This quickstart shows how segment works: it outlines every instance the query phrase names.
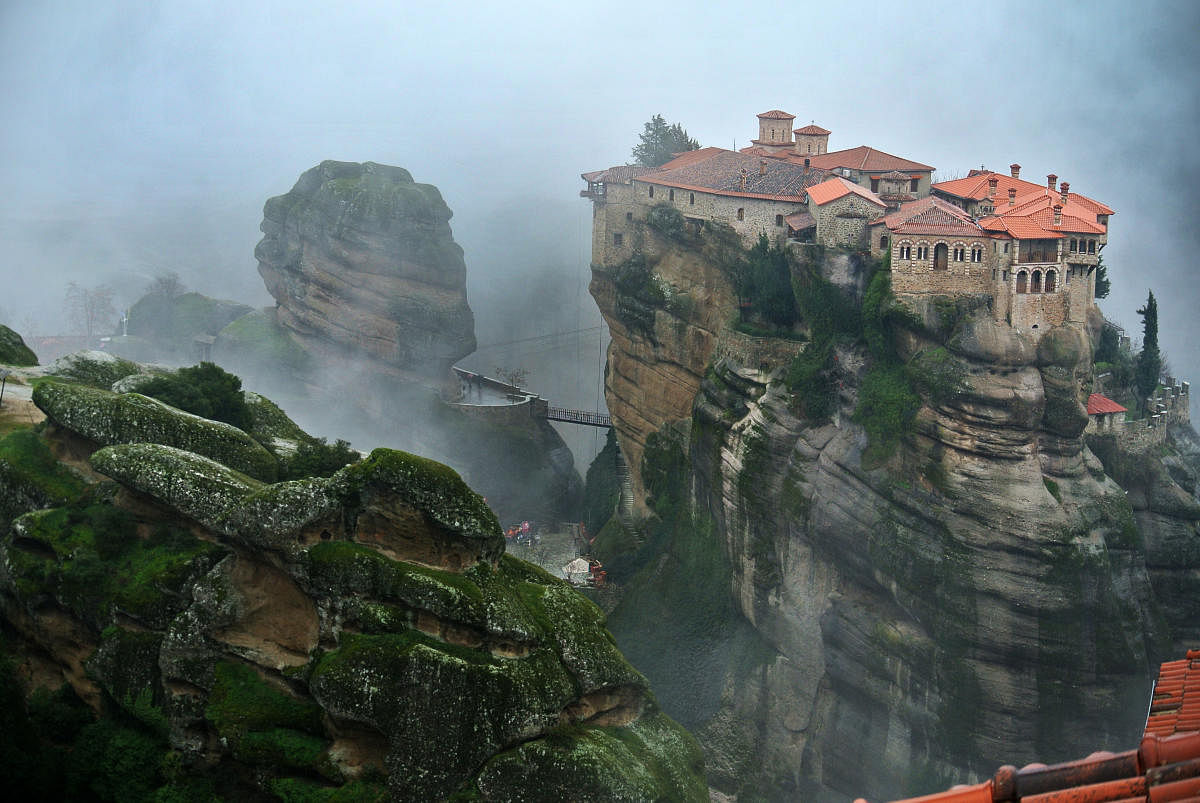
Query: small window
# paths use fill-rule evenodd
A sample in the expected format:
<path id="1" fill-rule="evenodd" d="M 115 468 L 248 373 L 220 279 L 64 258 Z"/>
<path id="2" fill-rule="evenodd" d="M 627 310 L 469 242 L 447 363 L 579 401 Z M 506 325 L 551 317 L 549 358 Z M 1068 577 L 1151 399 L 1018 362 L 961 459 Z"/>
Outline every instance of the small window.
<path id="1" fill-rule="evenodd" d="M 1088 254 L 1096 254 L 1096 240 L 1089 240 L 1088 245 Z"/>
<path id="2" fill-rule="evenodd" d="M 1009 253 L 1009 243 L 1005 243 L 1004 246 L 1004 253 L 1007 254 Z"/>
<path id="3" fill-rule="evenodd" d="M 669 192 L 669 199 L 670 201 L 674 201 L 675 197 L 674 189 L 670 189 Z"/>
<path id="4" fill-rule="evenodd" d="M 695 197 L 694 193 L 690 193 L 689 196 L 689 204 L 694 206 L 695 202 Z"/>
<path id="5" fill-rule="evenodd" d="M 918 191 L 919 179 L 910 179 L 910 192 L 914 193 Z"/>
<path id="6" fill-rule="evenodd" d="M 972 262 L 980 263 L 982 260 L 983 251 L 982 247 L 976 247 L 972 249 Z"/>
<path id="7" fill-rule="evenodd" d="M 654 198 L 654 186 L 650 185 L 648 189 L 648 193 L 650 198 Z"/>
<path id="8" fill-rule="evenodd" d="M 879 246 L 881 250 L 888 248 L 888 236 L 883 234 L 880 238 L 880 242 Z"/>
<path id="9" fill-rule="evenodd" d="M 1073 238 L 1070 240 L 1069 247 L 1069 252 L 1073 253 L 1077 252 L 1077 240 Z"/>
<path id="10" fill-rule="evenodd" d="M 991 274 L 992 272 L 992 280 L 995 281 L 997 280 L 997 271 L 996 269 L 992 269 Z"/>
<path id="11" fill-rule="evenodd" d="M 872 177 L 871 180 L 871 191 L 878 194 L 879 188 L 879 179 Z"/>
<path id="12" fill-rule="evenodd" d="M 633 218 L 633 213 L 631 212 L 627 212 L 626 215 L 626 220 L 630 222 L 632 222 Z"/>
<path id="13" fill-rule="evenodd" d="M 784 218 L 782 214 L 777 214 L 775 217 L 775 225 L 781 228 L 784 224 Z"/>
<path id="14" fill-rule="evenodd" d="M 742 221 L 744 220 L 744 208 L 738 208 L 737 213 L 737 220 Z"/>
<path id="15" fill-rule="evenodd" d="M 613 240 L 614 246 L 623 246 L 623 233 L 613 233 Z"/>

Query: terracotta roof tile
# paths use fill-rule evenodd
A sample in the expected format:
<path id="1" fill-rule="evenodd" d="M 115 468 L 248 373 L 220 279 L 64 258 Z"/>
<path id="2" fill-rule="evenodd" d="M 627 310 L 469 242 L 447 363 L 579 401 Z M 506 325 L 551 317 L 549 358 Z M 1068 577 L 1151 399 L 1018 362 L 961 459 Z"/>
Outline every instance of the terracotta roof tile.
<path id="1" fill-rule="evenodd" d="M 795 119 L 796 116 L 781 110 L 775 109 L 757 115 L 758 118 L 763 119 Z"/>
<path id="2" fill-rule="evenodd" d="M 825 171 L 805 168 L 783 160 L 765 160 L 765 167 L 757 156 L 716 148 L 707 148 L 685 153 L 653 172 L 637 177 L 639 182 L 737 197 L 747 197 L 803 203 L 804 192 L 811 186 L 829 179 L 829 174 Z"/>
<path id="3" fill-rule="evenodd" d="M 1099 752 L 1080 760 L 1053 765 L 1031 764 L 1019 770 L 1011 766 L 1001 767 L 987 782 L 895 802 L 906 803 L 1156 803 L 1162 801 L 1194 801 L 1200 798 L 1200 717 L 1191 720 L 1187 707 L 1192 700 L 1200 702 L 1200 650 L 1189 650 L 1184 660 L 1162 663 L 1154 690 L 1145 733 L 1137 749 L 1118 753 Z"/>
<path id="4" fill-rule="evenodd" d="M 1058 232 L 1046 229 L 1034 221 L 1026 217 L 1009 217 L 997 216 L 981 219 L 979 223 L 980 227 L 990 232 L 1007 234 L 1016 239 L 1060 239 L 1065 236 Z"/>
<path id="5" fill-rule="evenodd" d="M 1114 401 L 1098 393 L 1094 393 L 1089 396 L 1087 404 L 1087 414 L 1091 415 L 1105 413 L 1126 412 L 1128 408 L 1125 408 Z"/>
<path id="6" fill-rule="evenodd" d="M 808 188 L 808 196 L 811 202 L 820 206 L 849 194 L 855 194 L 880 207 L 886 207 L 885 203 L 875 194 L 855 183 L 838 176 Z"/>
<path id="7" fill-rule="evenodd" d="M 808 156 L 794 155 L 789 158 L 796 160 L 807 158 L 812 166 L 824 169 L 831 169 L 842 167 L 871 172 L 883 172 L 892 170 L 925 172 L 932 171 L 933 167 L 886 153 L 864 145 L 849 149 Z"/>
<path id="8" fill-rule="evenodd" d="M 830 135 L 832 132 L 816 125 L 808 125 L 794 130 L 794 134 L 805 135 Z"/>
<path id="9" fill-rule="evenodd" d="M 985 236 L 983 231 L 975 221 L 961 209 L 941 199 L 930 196 L 922 199 L 903 204 L 900 209 L 888 215 L 881 220 L 894 234 L 933 235 L 980 237 Z"/>
<path id="10" fill-rule="evenodd" d="M 785 217 L 785 221 L 789 227 L 797 231 L 802 231 L 816 225 L 815 217 L 808 213 L 796 213 Z"/>
<path id="11" fill-rule="evenodd" d="M 655 168 L 638 165 L 620 165 L 603 170 L 580 174 L 584 180 L 590 182 L 617 183 L 625 183 L 637 176 L 653 171 Z"/>
<path id="12" fill-rule="evenodd" d="M 988 197 L 989 179 L 994 177 L 998 180 L 995 201 L 1001 202 L 1007 199 L 1008 188 L 1016 188 L 1018 195 L 1027 194 L 1045 188 L 1040 185 L 1020 179 L 1014 179 L 1009 175 L 988 171 L 963 178 L 935 183 L 931 189 L 960 198 L 974 200 L 981 200 Z"/>

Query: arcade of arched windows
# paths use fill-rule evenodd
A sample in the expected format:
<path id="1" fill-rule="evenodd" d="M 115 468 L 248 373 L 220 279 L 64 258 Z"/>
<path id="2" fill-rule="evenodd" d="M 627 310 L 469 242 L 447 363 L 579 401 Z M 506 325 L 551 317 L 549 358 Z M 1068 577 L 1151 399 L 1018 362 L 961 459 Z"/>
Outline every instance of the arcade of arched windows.
<path id="1" fill-rule="evenodd" d="M 933 270 L 946 270 L 952 265 L 966 263 L 983 263 L 984 247 L 970 242 L 938 240 L 933 242 L 921 240 L 916 241 L 905 239 L 894 243 L 895 252 L 899 261 L 933 262 Z"/>
<path id="2" fill-rule="evenodd" d="M 1061 290 L 1058 273 L 1054 268 L 1043 271 L 1037 268 L 1031 271 L 1023 270 L 1017 271 L 1015 290 L 1016 294 L 1033 294 L 1052 293 Z"/>

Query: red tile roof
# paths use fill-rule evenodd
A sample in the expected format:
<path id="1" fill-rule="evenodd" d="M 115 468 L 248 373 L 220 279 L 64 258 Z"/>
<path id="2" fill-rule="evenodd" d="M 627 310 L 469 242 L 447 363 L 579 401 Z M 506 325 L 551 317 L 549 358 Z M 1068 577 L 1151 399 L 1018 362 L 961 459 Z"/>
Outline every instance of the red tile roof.
<path id="1" fill-rule="evenodd" d="M 925 172 L 935 170 L 931 166 L 919 163 L 889 154 L 864 145 L 849 149 L 808 156 L 794 155 L 789 158 L 796 160 L 807 158 L 812 166 L 824 169 L 831 169 L 842 167 L 871 172 L 884 172 L 892 170 Z"/>
<path id="2" fill-rule="evenodd" d="M 653 171 L 655 168 L 638 165 L 620 165 L 603 170 L 580 174 L 584 180 L 590 182 L 617 183 L 624 183 L 635 177 Z"/>
<path id="3" fill-rule="evenodd" d="M 1006 205 L 1007 193 L 1010 188 L 1017 190 L 1017 206 L 1037 195 L 1047 198 L 1061 198 L 1061 192 L 1050 190 L 1044 185 L 989 171 L 973 171 L 973 176 L 932 184 L 932 190 L 955 197 L 972 200 L 982 200 L 988 197 L 989 178 L 997 178 L 997 189 L 993 200 L 998 212 Z M 1075 204 L 1081 207 L 1074 215 L 1083 219 L 1095 221 L 1095 216 L 1099 214 L 1112 215 L 1114 210 L 1102 203 L 1073 192 L 1069 194 L 1068 206 Z"/>
<path id="4" fill-rule="evenodd" d="M 1084 759 L 1053 765 L 1031 764 L 1021 769 L 1011 766 L 1000 767 L 991 779 L 979 784 L 958 786 L 944 792 L 898 801 L 893 803 L 1162 803 L 1200 800 L 1200 649 L 1189 650 L 1184 659 L 1162 664 L 1155 684 L 1146 729 L 1138 748 L 1120 753 L 1096 752 Z"/>
<path id="5" fill-rule="evenodd" d="M 1110 399 L 1098 393 L 1094 393 L 1089 396 L 1087 404 L 1087 415 L 1106 413 L 1126 412 L 1127 409 Z"/>
<path id="6" fill-rule="evenodd" d="M 982 237 L 986 234 L 969 215 L 957 207 L 941 199 L 930 196 L 922 199 L 903 204 L 900 209 L 884 217 L 882 221 L 894 234 L 932 235 Z"/>
<path id="7" fill-rule="evenodd" d="M 1037 222 L 1026 217 L 1016 216 L 1007 217 L 1003 216 L 982 218 L 979 222 L 980 227 L 990 232 L 1001 234 L 1007 234 L 1016 239 L 1061 239 L 1064 235 L 1058 232 L 1043 227 Z"/>
<path id="8" fill-rule="evenodd" d="M 796 116 L 781 110 L 775 109 L 757 115 L 758 118 L 763 119 L 795 119 Z"/>
<path id="9" fill-rule="evenodd" d="M 785 217 L 785 221 L 789 227 L 797 231 L 802 231 L 808 228 L 815 226 L 816 222 L 812 215 L 806 212 L 802 212 L 789 215 Z"/>
<path id="10" fill-rule="evenodd" d="M 820 206 L 850 194 L 855 194 L 880 207 L 886 208 L 886 204 L 870 191 L 856 184 L 841 177 L 834 177 L 826 181 L 808 188 L 808 196 L 811 202 Z"/>
<path id="11" fill-rule="evenodd" d="M 805 135 L 828 135 L 832 132 L 819 126 L 813 125 L 808 125 L 794 130 L 794 134 Z"/>

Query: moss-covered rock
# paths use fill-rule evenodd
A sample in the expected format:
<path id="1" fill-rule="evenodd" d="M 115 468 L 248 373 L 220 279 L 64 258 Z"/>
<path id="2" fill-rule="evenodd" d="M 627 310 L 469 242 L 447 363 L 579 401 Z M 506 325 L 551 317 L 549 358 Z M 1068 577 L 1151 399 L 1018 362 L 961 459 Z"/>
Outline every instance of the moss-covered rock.
<path id="1" fill-rule="evenodd" d="M 23 339 L 18 333 L 6 326 L 0 324 L 0 363 L 15 366 L 35 366 L 39 363 L 33 351 L 27 347 Z"/>
<path id="2" fill-rule="evenodd" d="M 155 443 L 132 443 L 102 448 L 92 455 L 91 464 L 98 471 L 181 512 L 213 529 L 218 529 L 220 517 L 237 502 L 262 487 L 262 483 L 210 459 L 194 453 Z"/>
<path id="3" fill-rule="evenodd" d="M 490 801 L 579 801 L 583 803 L 702 800 L 709 797 L 703 779 L 703 758 L 699 744 L 660 713 L 642 718 L 628 728 L 596 728 L 564 727 L 541 739 L 527 742 L 488 761 L 472 787 L 464 792 L 461 799 L 468 800 L 473 792 Z"/>
<path id="4" fill-rule="evenodd" d="M 141 372 L 141 367 L 136 363 L 116 356 L 107 352 L 91 350 L 79 352 L 61 357 L 49 366 L 46 370 L 47 375 L 69 380 L 97 388 L 108 389 L 120 379 Z"/>
<path id="5" fill-rule="evenodd" d="M 40 508 L 63 504 L 81 493 L 86 483 L 78 471 L 57 461 L 44 434 L 26 429 L 13 432 L 0 440 L 0 533 L 4 530 L 12 519 L 24 513 Z"/>
<path id="6" fill-rule="evenodd" d="M 236 427 L 185 413 L 155 400 L 135 393 L 118 394 L 96 388 L 46 380 L 35 387 L 33 402 L 55 423 L 101 445 L 137 443 L 154 443 L 186 450 L 208 457 L 257 479 L 269 481 L 277 477 L 278 463 L 266 449 Z"/>

